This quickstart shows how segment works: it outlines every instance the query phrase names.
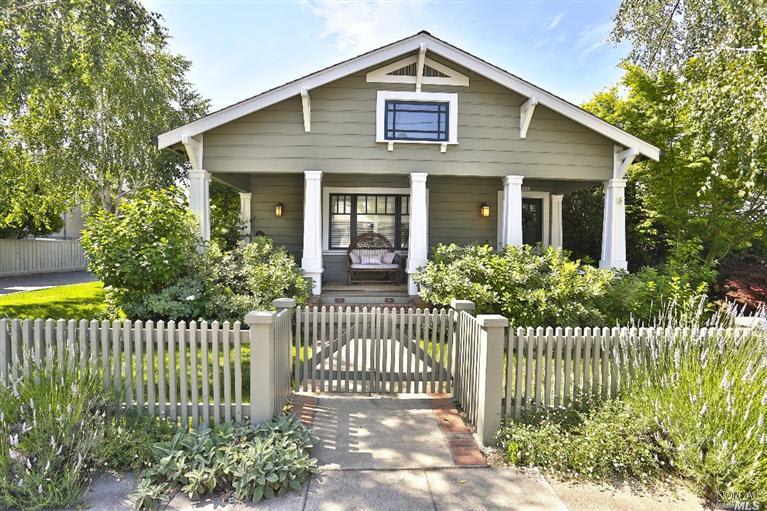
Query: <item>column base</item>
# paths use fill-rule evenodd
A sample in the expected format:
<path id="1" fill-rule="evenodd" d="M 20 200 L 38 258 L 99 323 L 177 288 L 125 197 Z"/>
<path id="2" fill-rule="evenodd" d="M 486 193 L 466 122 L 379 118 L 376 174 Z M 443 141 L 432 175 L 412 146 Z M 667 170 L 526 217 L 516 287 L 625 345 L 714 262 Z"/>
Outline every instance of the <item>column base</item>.
<path id="1" fill-rule="evenodd" d="M 627 270 L 627 261 L 611 261 L 599 260 L 599 269 L 612 269 Z"/>
<path id="2" fill-rule="evenodd" d="M 305 278 L 312 278 L 312 295 L 317 296 L 321 295 L 322 287 L 322 270 L 303 270 L 303 274 Z"/>

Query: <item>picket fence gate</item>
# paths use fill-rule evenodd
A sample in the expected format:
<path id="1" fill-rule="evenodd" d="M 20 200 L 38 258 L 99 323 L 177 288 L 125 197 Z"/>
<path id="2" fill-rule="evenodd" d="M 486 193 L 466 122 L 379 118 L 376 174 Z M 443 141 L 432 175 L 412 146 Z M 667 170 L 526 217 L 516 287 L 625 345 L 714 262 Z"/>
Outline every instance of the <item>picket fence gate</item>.
<path id="1" fill-rule="evenodd" d="M 415 309 L 376 307 L 346 307 L 325 306 L 297 308 L 295 316 L 294 357 L 293 378 L 295 391 L 330 392 L 416 393 L 452 392 L 454 368 L 454 339 L 455 311 L 451 309 Z"/>

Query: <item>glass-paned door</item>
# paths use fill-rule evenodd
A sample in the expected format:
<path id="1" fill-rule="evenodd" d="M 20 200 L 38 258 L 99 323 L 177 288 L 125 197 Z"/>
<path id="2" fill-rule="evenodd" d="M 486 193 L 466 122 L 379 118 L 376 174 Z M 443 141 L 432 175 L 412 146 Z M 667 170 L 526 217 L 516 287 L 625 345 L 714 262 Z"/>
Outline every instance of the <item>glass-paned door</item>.
<path id="1" fill-rule="evenodd" d="M 543 242 L 543 199 L 537 198 L 522 198 L 522 218 L 523 244 L 535 245 L 534 244 Z"/>

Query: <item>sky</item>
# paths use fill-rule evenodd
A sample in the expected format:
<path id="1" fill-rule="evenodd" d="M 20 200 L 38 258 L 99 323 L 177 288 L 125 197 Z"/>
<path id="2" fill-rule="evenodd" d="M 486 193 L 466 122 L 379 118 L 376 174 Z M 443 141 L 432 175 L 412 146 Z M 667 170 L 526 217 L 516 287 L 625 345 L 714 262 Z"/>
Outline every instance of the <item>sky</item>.
<path id="1" fill-rule="evenodd" d="M 597 92 L 617 82 L 621 75 L 618 65 L 628 52 L 627 46 L 615 47 L 607 41 L 619 0 L 543 0 L 407 1 L 363 0 L 359 1 L 305 0 L 262 1 L 254 0 L 144 0 L 145 7 L 162 15 L 171 36 L 171 51 L 182 54 L 192 61 L 189 79 L 201 94 L 212 101 L 213 111 L 346 59 L 424 30 L 578 105 Z"/>

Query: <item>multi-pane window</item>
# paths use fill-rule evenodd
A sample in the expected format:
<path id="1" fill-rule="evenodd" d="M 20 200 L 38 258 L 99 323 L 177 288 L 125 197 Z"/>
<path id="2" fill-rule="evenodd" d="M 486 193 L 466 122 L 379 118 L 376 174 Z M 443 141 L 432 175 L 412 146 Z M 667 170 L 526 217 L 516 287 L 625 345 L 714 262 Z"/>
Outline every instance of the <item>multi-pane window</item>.
<path id="1" fill-rule="evenodd" d="M 351 194 L 330 194 L 330 249 L 346 249 L 353 239 L 364 232 L 374 232 L 385 236 L 396 249 L 406 249 L 409 230 L 409 195 Z"/>
<path id="2" fill-rule="evenodd" d="M 384 103 L 386 108 L 384 132 L 386 140 L 406 140 L 447 142 L 449 138 L 448 128 L 449 112 L 449 102 L 414 102 L 389 100 Z"/>

